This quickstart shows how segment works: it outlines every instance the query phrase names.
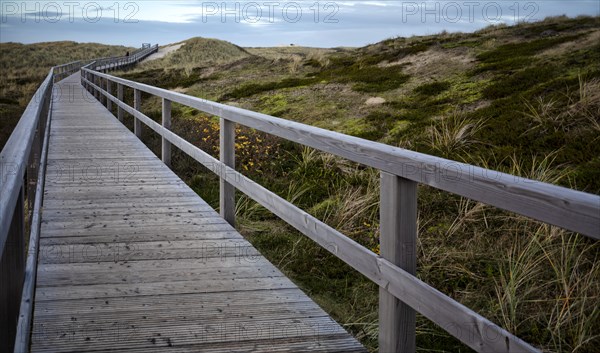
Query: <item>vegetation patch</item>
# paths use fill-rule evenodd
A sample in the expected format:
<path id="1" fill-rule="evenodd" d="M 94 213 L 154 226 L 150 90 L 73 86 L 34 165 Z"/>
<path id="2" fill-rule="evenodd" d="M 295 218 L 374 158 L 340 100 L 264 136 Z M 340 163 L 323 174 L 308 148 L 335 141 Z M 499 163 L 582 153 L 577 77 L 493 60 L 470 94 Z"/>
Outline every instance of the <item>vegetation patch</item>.
<path id="1" fill-rule="evenodd" d="M 357 63 L 350 65 L 350 66 L 325 70 L 317 75 L 322 80 L 353 84 L 352 89 L 359 92 L 371 93 L 389 91 L 400 87 L 407 82 L 410 77 L 402 72 L 401 68 L 393 66 L 389 67 L 367 66 L 362 66 Z"/>
<path id="2" fill-rule="evenodd" d="M 524 92 L 538 84 L 546 82 L 558 76 L 560 72 L 558 68 L 553 65 L 547 64 L 540 66 L 527 68 L 512 74 L 507 74 L 497 79 L 490 85 L 483 90 L 483 97 L 487 99 L 494 99 L 503 98 L 512 94 Z"/>
<path id="3" fill-rule="evenodd" d="M 477 58 L 481 63 L 475 71 L 477 73 L 494 70 L 514 70 L 531 64 L 530 57 L 544 50 L 555 46 L 559 44 L 575 40 L 581 37 L 581 33 L 576 35 L 566 35 L 554 38 L 546 38 L 525 42 L 513 43 L 502 45 L 492 50 L 478 54 Z"/>
<path id="4" fill-rule="evenodd" d="M 313 84 L 318 82 L 319 80 L 315 78 L 287 78 L 280 81 L 276 81 L 264 83 L 252 83 L 243 85 L 224 95 L 219 99 L 222 100 L 237 99 L 252 96 L 264 92 L 280 89 L 304 86 Z"/>
<path id="5" fill-rule="evenodd" d="M 447 81 L 435 81 L 437 82 L 427 83 L 417 87 L 414 92 L 421 94 L 431 96 L 437 95 L 447 90 L 451 87 L 451 83 Z"/>

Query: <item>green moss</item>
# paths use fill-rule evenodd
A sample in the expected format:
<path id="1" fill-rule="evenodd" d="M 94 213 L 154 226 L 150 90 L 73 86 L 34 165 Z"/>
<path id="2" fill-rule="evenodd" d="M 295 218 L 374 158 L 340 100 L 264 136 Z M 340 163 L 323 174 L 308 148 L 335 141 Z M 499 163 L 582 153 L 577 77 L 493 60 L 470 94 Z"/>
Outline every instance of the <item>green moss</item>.
<path id="1" fill-rule="evenodd" d="M 314 84 L 320 81 L 316 78 L 287 78 L 280 81 L 275 81 L 264 83 L 252 83 L 246 84 L 222 96 L 220 100 L 237 99 L 252 96 L 264 92 L 279 89 L 303 86 Z"/>
<path id="2" fill-rule="evenodd" d="M 477 59 L 482 63 L 475 71 L 475 73 L 496 70 L 514 70 L 531 64 L 530 57 L 542 51 L 563 43 L 575 40 L 581 37 L 581 34 L 564 36 L 553 38 L 547 38 L 539 39 L 527 42 L 522 42 L 506 44 L 500 46 L 495 49 L 483 52 L 477 55 Z"/>
<path id="3" fill-rule="evenodd" d="M 277 94 L 273 95 L 269 95 L 265 96 L 260 99 L 260 106 L 263 113 L 275 116 L 280 116 L 284 114 L 289 111 L 289 107 L 288 102 L 286 98 L 283 94 Z"/>
<path id="4" fill-rule="evenodd" d="M 521 94 L 536 85 L 550 80 L 556 77 L 560 72 L 559 68 L 548 64 L 541 66 L 528 68 L 517 72 L 513 74 L 507 74 L 502 77 L 497 79 L 490 85 L 483 90 L 483 97 L 487 99 L 495 99 L 502 98 L 514 94 Z"/>
<path id="5" fill-rule="evenodd" d="M 426 51 L 430 47 L 429 43 L 420 42 L 408 46 L 396 48 L 392 45 L 395 43 L 391 42 L 387 46 L 383 48 L 376 54 L 366 54 L 362 56 L 359 60 L 361 64 L 365 65 L 374 65 L 384 61 L 396 61 L 410 55 L 414 55 L 418 53 Z"/>
<path id="6" fill-rule="evenodd" d="M 437 95 L 447 90 L 451 87 L 451 83 L 446 81 L 435 81 L 437 82 L 427 83 L 417 87 L 414 91 L 417 93 L 430 96 Z"/>
<path id="7" fill-rule="evenodd" d="M 199 67 L 194 69 L 188 74 L 182 69 L 153 69 L 145 71 L 126 73 L 120 76 L 130 80 L 146 83 L 146 84 L 165 88 L 186 88 L 200 82 L 218 79 L 218 75 L 212 75 L 207 77 L 203 77 L 203 69 Z"/>
<path id="8" fill-rule="evenodd" d="M 18 105 L 19 103 L 19 102 L 13 99 L 0 97 L 0 104 L 14 105 Z"/>
<path id="9" fill-rule="evenodd" d="M 325 80 L 343 83 L 353 83 L 353 90 L 361 92 L 382 92 L 398 88 L 403 84 L 408 81 L 409 76 L 403 73 L 400 67 L 394 66 L 389 67 L 367 66 L 362 66 L 356 63 L 351 66 L 342 68 L 326 69 L 317 76 Z"/>
<path id="10" fill-rule="evenodd" d="M 400 120 L 395 122 L 393 127 L 389 132 L 391 136 L 396 138 L 402 135 L 411 126 L 411 122 L 406 120 Z"/>
<path id="11" fill-rule="evenodd" d="M 477 47 L 481 45 L 481 41 L 479 40 L 466 40 L 464 41 L 455 41 L 443 43 L 441 46 L 446 49 L 450 49 L 460 47 L 466 47 L 473 48 Z"/>
<path id="12" fill-rule="evenodd" d="M 384 131 L 368 121 L 367 119 L 352 119 L 347 121 L 344 131 L 346 134 L 374 141 L 378 140 L 384 136 Z"/>

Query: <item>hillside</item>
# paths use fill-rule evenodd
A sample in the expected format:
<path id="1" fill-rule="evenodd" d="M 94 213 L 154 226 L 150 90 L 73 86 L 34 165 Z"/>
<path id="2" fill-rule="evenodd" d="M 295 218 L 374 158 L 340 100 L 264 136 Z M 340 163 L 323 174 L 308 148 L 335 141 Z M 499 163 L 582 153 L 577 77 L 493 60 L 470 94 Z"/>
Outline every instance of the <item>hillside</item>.
<path id="1" fill-rule="evenodd" d="M 393 38 L 362 48 L 319 49 L 295 47 L 273 48 L 247 48 L 243 57 L 225 62 L 196 60 L 186 69 L 174 64 L 148 69 L 143 65 L 120 76 L 205 98 L 394 145 L 594 193 L 600 192 L 600 18 L 558 18 L 537 23 L 490 27 L 472 34 L 441 34 L 427 37 Z M 599 275 L 598 244 L 574 234 L 426 187 L 419 187 L 419 277 L 425 281 L 548 352 L 592 352 L 600 342 Z M 297 147 L 266 134 L 237 127 L 237 169 L 368 247 L 378 252 L 379 177 L 377 172 L 311 149 Z M 264 254 L 372 350 L 377 348 L 377 287 L 244 196 L 239 196 L 237 210 L 241 231 Z M 173 131 L 205 150 L 218 155 L 218 119 L 187 108 L 174 107 Z M 213 206 L 218 207 L 218 181 L 186 156 L 175 154 L 173 168 Z M 418 346 L 428 351 L 461 352 L 467 349 L 439 328 L 418 317 Z M 160 120 L 160 100 L 144 99 L 143 112 Z M 145 134 L 144 141 L 158 153 L 161 141 L 152 134 Z"/>
<path id="2" fill-rule="evenodd" d="M 0 43 L 0 66 L 2 70 L 0 77 L 0 149 L 2 148 L 31 98 L 48 73 L 51 67 L 78 60 L 83 60 L 101 57 L 125 55 L 126 51 L 131 51 L 135 48 L 120 46 L 112 46 L 94 43 L 79 43 L 66 41 L 62 42 L 39 43 L 26 45 L 19 43 Z"/>
<path id="3" fill-rule="evenodd" d="M 165 58 L 160 70 L 158 61 L 150 63 L 153 68 L 149 70 L 142 66 L 124 77 L 183 91 L 200 97 L 238 105 L 249 109 L 415 150 L 498 169 L 506 168 L 515 156 L 528 163 L 537 155 L 550 156 L 556 165 L 569 170 L 569 177 L 561 182 L 591 193 L 600 193 L 600 144 L 590 144 L 600 133 L 597 116 L 600 68 L 600 30 L 597 17 L 571 20 L 559 18 L 536 24 L 525 24 L 514 27 L 491 27 L 473 34 L 443 34 L 435 36 L 391 39 L 359 49 L 269 48 L 254 48 L 243 51 L 245 55 L 236 61 L 226 53 L 231 60 L 215 65 L 218 61 L 201 59 L 207 54 L 199 53 L 197 60 L 189 60 L 187 69 L 180 68 L 180 57 L 191 57 L 189 45 Z"/>

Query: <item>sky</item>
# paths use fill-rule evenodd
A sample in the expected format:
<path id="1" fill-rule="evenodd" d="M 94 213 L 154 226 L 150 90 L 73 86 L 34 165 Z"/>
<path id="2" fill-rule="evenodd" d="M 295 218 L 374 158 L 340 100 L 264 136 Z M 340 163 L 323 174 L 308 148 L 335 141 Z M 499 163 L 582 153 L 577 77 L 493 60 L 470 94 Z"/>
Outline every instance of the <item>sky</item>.
<path id="1" fill-rule="evenodd" d="M 471 32 L 487 26 L 501 23 L 510 24 L 526 21 L 537 21 L 549 16 L 566 15 L 570 17 L 581 15 L 600 16 L 600 0 L 574 1 L 547 0 L 543 1 L 472 1 L 388 1 L 384 0 L 362 1 L 287 1 L 283 0 L 229 1 L 207 1 L 185 0 L 157 1 L 152 0 L 130 1 L 73 1 L 12 1 L 0 0 L 0 42 L 16 42 L 29 43 L 66 40 L 124 45 L 139 47 L 143 43 L 166 45 L 197 36 L 227 40 L 243 47 L 294 45 L 319 47 L 362 46 L 380 41 L 390 37 L 434 34 L 445 30 L 449 32 Z"/>

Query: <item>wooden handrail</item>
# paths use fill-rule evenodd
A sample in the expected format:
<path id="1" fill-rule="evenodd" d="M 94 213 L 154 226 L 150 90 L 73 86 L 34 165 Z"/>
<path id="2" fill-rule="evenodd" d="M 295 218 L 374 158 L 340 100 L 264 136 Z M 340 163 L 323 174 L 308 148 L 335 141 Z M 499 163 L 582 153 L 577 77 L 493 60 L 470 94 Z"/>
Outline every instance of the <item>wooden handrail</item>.
<path id="1" fill-rule="evenodd" d="M 148 48 L 141 48 L 132 53 L 131 55 L 127 56 L 111 57 L 95 59 L 93 62 L 84 67 L 90 69 L 97 71 L 101 71 L 112 70 L 123 68 L 128 66 L 133 65 L 144 59 L 158 50 L 158 44 L 157 44 Z"/>
<path id="2" fill-rule="evenodd" d="M 166 153 L 165 140 L 172 144 L 219 176 L 221 187 L 220 207 L 223 217 L 233 225 L 234 219 L 228 212 L 234 200 L 233 191 L 237 188 L 380 286 L 380 351 L 415 351 L 415 311 L 420 313 L 475 350 L 481 352 L 538 352 L 535 348 L 415 277 L 417 183 L 429 185 L 584 234 L 596 239 L 600 237 L 600 197 L 561 187 L 514 176 L 377 143 L 302 124 L 193 97 L 89 70 L 82 69 L 82 81 L 89 89 L 117 105 L 121 121 L 123 111 L 132 115 L 137 123 L 142 122 L 163 138 L 163 161 Z M 233 140 L 234 122 L 379 169 L 382 173 L 381 242 L 386 248 L 379 256 L 235 170 L 233 161 L 234 149 L 229 146 Z M 221 117 L 220 161 L 171 132 L 164 122 L 171 119 L 170 110 L 164 109 L 164 102 L 176 102 Z M 127 105 L 122 98 L 123 87 L 132 87 L 137 98 L 142 91 L 163 99 L 163 124 L 157 123 L 141 112 L 138 98 L 134 107 Z M 118 84 L 120 94 L 117 98 L 91 81 L 90 77 Z"/>

